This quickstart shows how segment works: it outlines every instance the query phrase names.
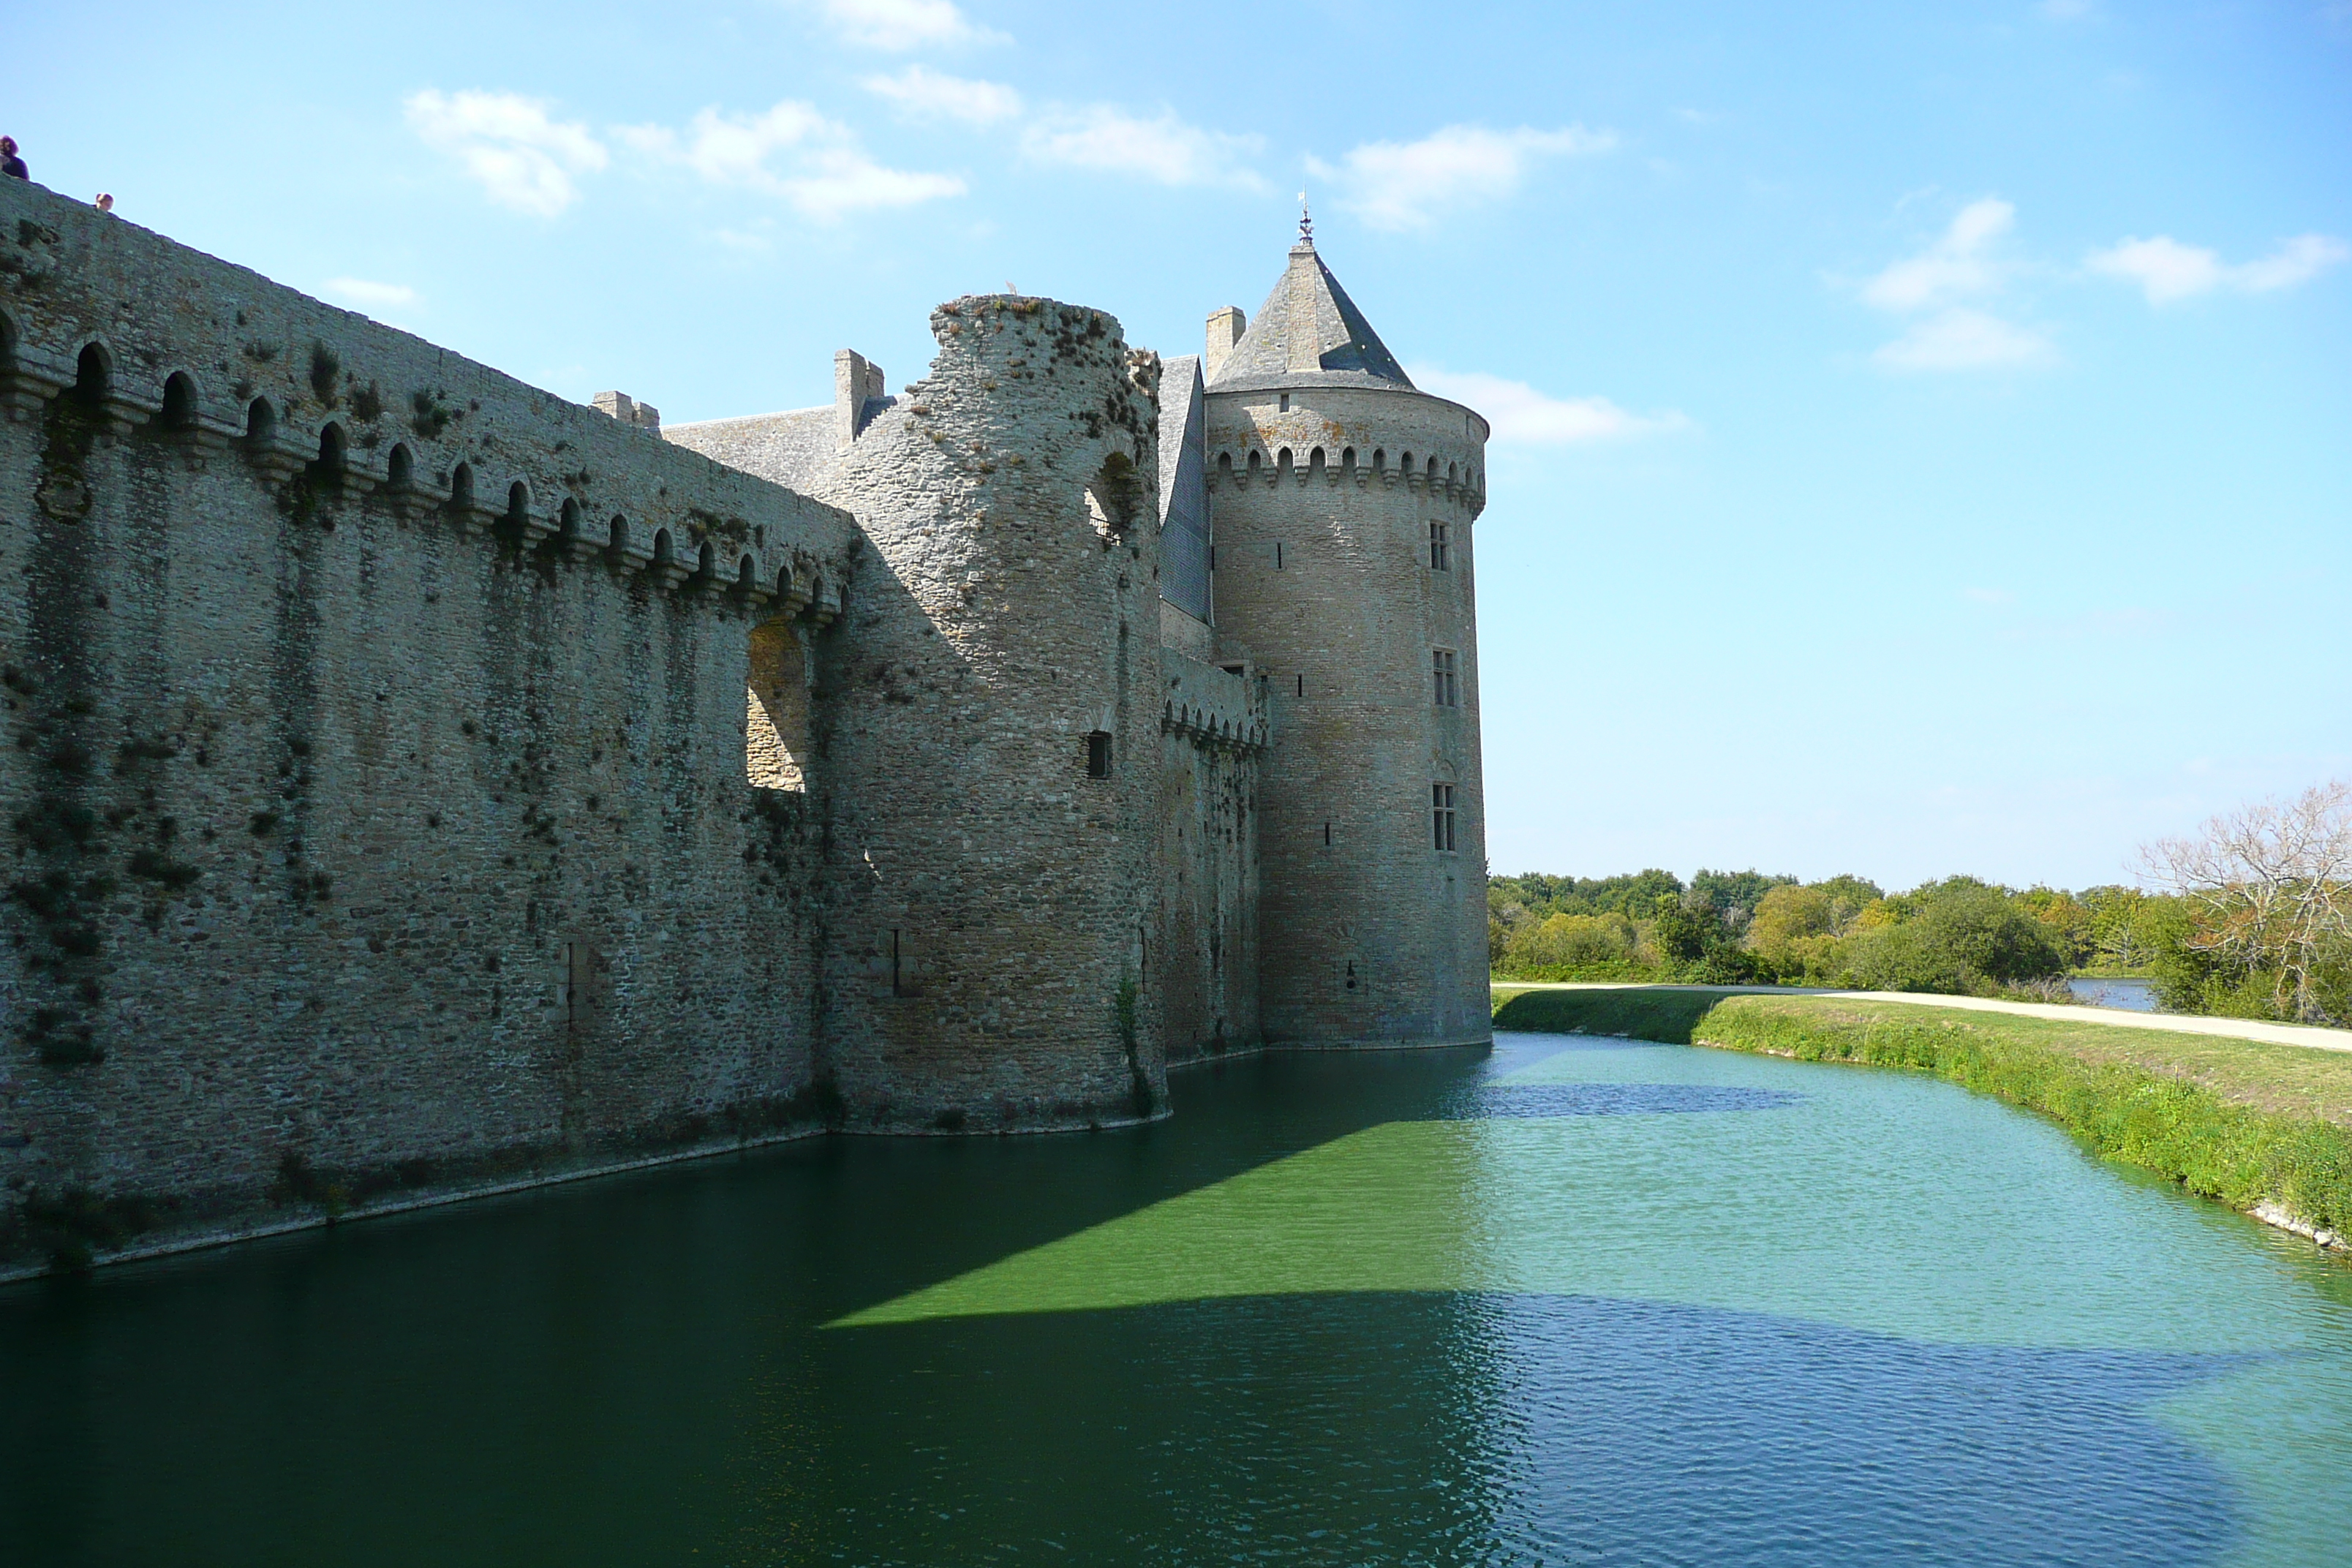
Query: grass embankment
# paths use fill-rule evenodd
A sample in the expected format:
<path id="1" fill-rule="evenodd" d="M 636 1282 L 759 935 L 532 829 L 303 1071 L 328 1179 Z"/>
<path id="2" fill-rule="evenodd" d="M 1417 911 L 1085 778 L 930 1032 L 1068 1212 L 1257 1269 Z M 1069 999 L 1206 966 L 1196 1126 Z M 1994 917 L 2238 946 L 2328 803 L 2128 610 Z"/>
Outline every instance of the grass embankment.
<path id="1" fill-rule="evenodd" d="M 2352 1235 L 2352 1054 L 2240 1039 L 1900 1004 L 1676 990 L 1620 990 L 1498 993 L 1494 1022 L 1505 1029 L 1628 1036 L 1789 1057 L 1922 1070 L 2048 1117 L 2075 1134 L 2095 1153 L 2140 1166 L 2246 1212 L 2268 1205 L 2340 1238 Z"/>

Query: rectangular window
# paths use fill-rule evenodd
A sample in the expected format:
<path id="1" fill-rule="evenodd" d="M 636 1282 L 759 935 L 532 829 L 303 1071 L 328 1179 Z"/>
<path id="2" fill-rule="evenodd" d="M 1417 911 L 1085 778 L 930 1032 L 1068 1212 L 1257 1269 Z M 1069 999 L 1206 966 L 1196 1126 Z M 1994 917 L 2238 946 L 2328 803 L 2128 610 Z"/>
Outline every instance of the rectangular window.
<path id="1" fill-rule="evenodd" d="M 1442 521 L 1432 521 L 1429 525 L 1429 550 L 1431 570 L 1446 571 L 1450 569 L 1449 561 L 1448 524 Z"/>
<path id="2" fill-rule="evenodd" d="M 1087 736 L 1087 775 L 1092 778 L 1108 778 L 1111 773 L 1111 736 L 1108 731 L 1096 731 Z"/>
<path id="3" fill-rule="evenodd" d="M 1458 675 L 1455 651 L 1447 649 L 1434 649 L 1432 654 L 1435 706 L 1450 708 L 1459 706 Z"/>
<path id="4" fill-rule="evenodd" d="M 1276 570 L 1284 570 L 1284 557 L 1283 545 L 1281 542 L 1276 542 L 1274 548 L 1274 558 Z"/>
<path id="5" fill-rule="evenodd" d="M 1455 847 L 1455 827 L 1454 784 L 1433 782 L 1432 788 L 1433 846 L 1438 851 L 1453 851 Z"/>
<path id="6" fill-rule="evenodd" d="M 1323 843 L 1326 847 L 1331 847 L 1333 841 L 1332 833 L 1332 824 L 1328 821 L 1323 826 Z"/>

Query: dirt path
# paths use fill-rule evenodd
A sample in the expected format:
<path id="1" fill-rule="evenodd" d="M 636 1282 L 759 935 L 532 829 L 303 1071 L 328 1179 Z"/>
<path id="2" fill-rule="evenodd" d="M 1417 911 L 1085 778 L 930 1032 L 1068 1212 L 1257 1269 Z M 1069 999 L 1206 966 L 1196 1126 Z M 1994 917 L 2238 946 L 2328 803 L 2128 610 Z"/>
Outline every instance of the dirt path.
<path id="1" fill-rule="evenodd" d="M 2147 1013 L 2080 1005 L 2051 1005 L 1942 994 L 1780 987 L 1689 985 L 1643 986 L 1637 983 L 1539 983 L 1494 982 L 1494 990 L 1660 989 L 1738 994 L 1814 995 L 2007 1013 L 2056 1020 L 2228 1037 L 2352 1053 L 2352 1030 L 2216 1017 Z"/>

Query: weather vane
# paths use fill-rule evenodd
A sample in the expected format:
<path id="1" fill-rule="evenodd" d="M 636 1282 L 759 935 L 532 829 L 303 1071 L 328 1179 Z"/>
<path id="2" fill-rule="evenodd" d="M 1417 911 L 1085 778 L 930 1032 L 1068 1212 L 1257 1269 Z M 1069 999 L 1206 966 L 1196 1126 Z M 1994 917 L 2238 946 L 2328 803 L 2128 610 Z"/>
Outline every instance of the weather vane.
<path id="1" fill-rule="evenodd" d="M 1307 193 L 1303 190 L 1298 194 L 1298 199 L 1301 205 L 1301 217 L 1299 221 L 1299 231 L 1302 239 L 1311 242 L 1312 235 L 1312 221 L 1308 203 Z"/>

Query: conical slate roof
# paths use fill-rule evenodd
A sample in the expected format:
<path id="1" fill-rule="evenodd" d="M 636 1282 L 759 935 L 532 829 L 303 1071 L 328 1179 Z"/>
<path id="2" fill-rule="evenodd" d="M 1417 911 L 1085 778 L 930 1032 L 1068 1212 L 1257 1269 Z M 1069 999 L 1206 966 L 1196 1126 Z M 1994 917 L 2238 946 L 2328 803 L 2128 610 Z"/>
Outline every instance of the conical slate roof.
<path id="1" fill-rule="evenodd" d="M 1289 252 L 1288 267 L 1241 338 L 1221 363 L 1209 391 L 1300 384 L 1388 385 L 1411 390 L 1412 383 L 1315 250 L 1311 238 L 1304 235 Z"/>

